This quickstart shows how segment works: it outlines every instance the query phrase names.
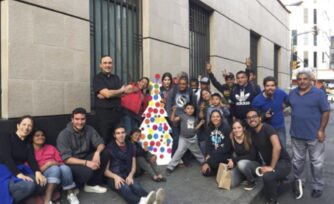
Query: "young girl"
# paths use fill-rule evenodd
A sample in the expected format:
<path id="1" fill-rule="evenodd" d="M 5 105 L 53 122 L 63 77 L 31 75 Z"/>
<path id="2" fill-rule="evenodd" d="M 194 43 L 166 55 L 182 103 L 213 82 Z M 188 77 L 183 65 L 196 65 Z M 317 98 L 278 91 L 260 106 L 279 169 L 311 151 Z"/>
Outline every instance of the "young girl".
<path id="1" fill-rule="evenodd" d="M 134 129 L 136 130 L 131 131 L 130 137 L 132 142 L 135 146 L 136 152 L 136 160 L 137 172 L 139 172 L 143 170 L 149 173 L 154 181 L 158 182 L 162 181 L 166 181 L 166 178 L 162 176 L 162 174 L 158 171 L 158 167 L 156 161 L 156 156 L 145 150 L 144 150 L 139 142 L 141 133 L 142 132 L 138 129 Z"/>
<path id="2" fill-rule="evenodd" d="M 191 103 L 187 103 L 184 108 L 184 114 L 179 116 L 175 116 L 176 107 L 173 107 L 172 112 L 171 118 L 172 122 L 180 122 L 180 132 L 178 146 L 176 151 L 172 159 L 168 165 L 166 172 L 167 176 L 171 174 L 174 169 L 179 163 L 181 159 L 185 152 L 189 149 L 195 157 L 200 163 L 204 163 L 204 158 L 198 145 L 197 137 L 196 132 L 206 121 L 202 120 L 195 126 L 195 120 L 196 122 L 195 113 L 195 106 Z"/>
<path id="3" fill-rule="evenodd" d="M 44 203 L 48 204 L 52 203 L 51 199 L 52 195 L 58 184 L 62 183 L 63 190 L 66 190 L 68 194 L 67 199 L 70 204 L 79 204 L 79 201 L 76 195 L 75 188 L 76 186 L 73 180 L 72 175 L 71 169 L 66 165 L 64 163 L 58 151 L 55 147 L 51 145 L 45 144 L 46 139 L 44 131 L 37 129 L 34 133 L 32 139 L 35 154 L 35 158 L 43 174 L 47 179 L 47 187 L 45 193 Z"/>
<path id="4" fill-rule="evenodd" d="M 233 122 L 232 127 L 232 132 L 231 137 L 232 145 L 234 153 L 231 159 L 228 159 L 228 168 L 234 171 L 239 171 L 234 173 L 232 179 L 234 186 L 239 184 L 242 179 L 246 178 L 246 182 L 244 188 L 246 190 L 252 190 L 255 186 L 255 181 L 254 176 L 256 167 L 260 165 L 256 160 L 256 151 L 252 143 L 250 136 L 246 130 L 246 126 L 242 122 L 242 121 L 237 119 Z"/>

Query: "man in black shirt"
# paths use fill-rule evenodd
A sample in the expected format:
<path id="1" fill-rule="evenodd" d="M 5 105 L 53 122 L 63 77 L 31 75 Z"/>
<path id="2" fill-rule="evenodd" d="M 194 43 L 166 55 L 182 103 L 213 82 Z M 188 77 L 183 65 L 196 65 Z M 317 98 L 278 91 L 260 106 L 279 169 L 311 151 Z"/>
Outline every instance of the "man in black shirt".
<path id="1" fill-rule="evenodd" d="M 120 123 L 121 116 L 122 116 L 120 95 L 130 92 L 131 86 L 122 86 L 121 81 L 117 75 L 112 74 L 113 62 L 112 57 L 105 55 L 100 58 L 100 64 L 101 72 L 97 74 L 94 78 L 93 84 L 95 99 L 95 106 L 97 121 L 97 129 L 100 134 L 106 143 L 108 143 L 110 138 L 113 134 L 113 129 L 116 124 Z"/>
<path id="2" fill-rule="evenodd" d="M 291 169 L 291 165 L 290 158 L 288 154 L 283 147 L 282 149 L 280 143 L 278 136 L 273 127 L 267 124 L 262 123 L 261 119 L 260 114 L 257 110 L 252 108 L 247 112 L 246 117 L 247 122 L 250 127 L 251 131 L 251 136 L 254 147 L 255 147 L 262 165 L 259 172 L 263 175 L 264 191 L 266 200 L 266 203 L 277 203 L 277 182 L 285 179 L 288 175 Z"/>

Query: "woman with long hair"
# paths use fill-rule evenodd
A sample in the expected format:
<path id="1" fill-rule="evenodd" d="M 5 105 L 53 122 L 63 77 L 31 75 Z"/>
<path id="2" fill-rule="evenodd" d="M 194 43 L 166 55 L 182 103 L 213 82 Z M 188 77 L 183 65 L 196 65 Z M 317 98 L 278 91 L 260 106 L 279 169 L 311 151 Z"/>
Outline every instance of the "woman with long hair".
<path id="1" fill-rule="evenodd" d="M 34 155 L 34 151 L 28 139 L 33 127 L 33 118 L 28 115 L 20 118 L 17 123 L 15 133 L 8 135 L 1 135 L 0 152 L 0 193 L 1 203 L 4 204 L 18 203 L 30 196 L 37 190 L 37 186 L 44 186 L 46 183 L 46 179 L 41 172 L 35 159 Z M 29 166 L 25 164 L 29 164 Z"/>

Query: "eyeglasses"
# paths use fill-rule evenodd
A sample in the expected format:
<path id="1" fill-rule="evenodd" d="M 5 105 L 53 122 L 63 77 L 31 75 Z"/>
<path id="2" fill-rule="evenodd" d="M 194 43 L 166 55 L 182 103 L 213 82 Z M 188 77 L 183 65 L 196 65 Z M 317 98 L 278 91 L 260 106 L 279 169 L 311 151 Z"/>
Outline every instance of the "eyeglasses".
<path id="1" fill-rule="evenodd" d="M 254 115 L 250 116 L 247 116 L 246 119 L 249 120 L 258 118 L 258 115 Z"/>

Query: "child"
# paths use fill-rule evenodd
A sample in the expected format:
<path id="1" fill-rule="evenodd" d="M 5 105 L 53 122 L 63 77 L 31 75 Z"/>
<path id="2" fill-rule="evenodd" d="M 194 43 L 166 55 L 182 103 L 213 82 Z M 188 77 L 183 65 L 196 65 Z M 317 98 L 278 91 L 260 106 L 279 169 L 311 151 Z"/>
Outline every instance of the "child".
<path id="1" fill-rule="evenodd" d="M 206 115 L 206 121 L 209 121 L 209 118 L 213 110 L 218 110 L 221 114 L 223 117 L 223 123 L 226 129 L 227 128 L 228 130 L 232 129 L 230 127 L 230 123 L 231 121 L 229 120 L 230 116 L 230 112 L 229 111 L 228 106 L 222 104 L 222 98 L 220 94 L 216 93 L 215 93 L 211 95 L 211 105 L 207 108 Z"/>
<path id="2" fill-rule="evenodd" d="M 197 139 L 196 132 L 206 121 L 202 120 L 195 126 L 195 120 L 196 122 L 195 113 L 195 106 L 191 103 L 187 103 L 184 109 L 184 113 L 179 116 L 175 116 L 176 107 L 173 107 L 172 112 L 171 118 L 172 122 L 180 122 L 180 135 L 179 140 L 178 147 L 167 168 L 166 173 L 167 176 L 171 174 L 174 169 L 179 163 L 181 159 L 185 152 L 189 149 L 199 162 L 202 163 L 204 162 L 204 158 L 199 148 Z"/>
<path id="3" fill-rule="evenodd" d="M 164 181 L 166 181 L 166 178 L 162 176 L 162 175 L 158 170 L 157 164 L 156 161 L 156 156 L 152 154 L 146 150 L 144 150 L 139 142 L 140 138 L 141 132 L 139 129 L 136 129 L 132 130 L 130 135 L 132 143 L 135 145 L 136 153 L 136 160 L 137 172 L 139 172 L 143 170 L 147 172 L 151 175 L 153 181 L 159 182 Z"/>
<path id="4" fill-rule="evenodd" d="M 75 184 L 73 180 L 71 169 L 66 165 L 64 163 L 58 151 L 55 147 L 51 145 L 45 144 L 46 138 L 44 131 L 37 129 L 34 133 L 32 137 L 32 143 L 34 148 L 35 158 L 38 163 L 39 167 L 43 174 L 47 179 L 47 187 L 45 193 L 44 203 L 52 203 L 51 198 L 58 184 L 61 184 L 63 189 L 67 191 L 67 199 L 70 204 L 79 204 L 79 201 L 76 195 L 78 191 Z"/>

